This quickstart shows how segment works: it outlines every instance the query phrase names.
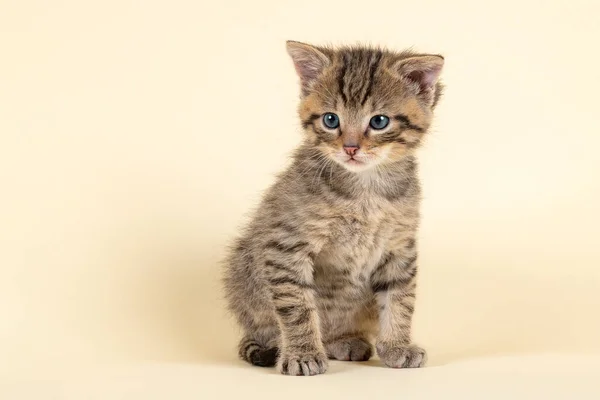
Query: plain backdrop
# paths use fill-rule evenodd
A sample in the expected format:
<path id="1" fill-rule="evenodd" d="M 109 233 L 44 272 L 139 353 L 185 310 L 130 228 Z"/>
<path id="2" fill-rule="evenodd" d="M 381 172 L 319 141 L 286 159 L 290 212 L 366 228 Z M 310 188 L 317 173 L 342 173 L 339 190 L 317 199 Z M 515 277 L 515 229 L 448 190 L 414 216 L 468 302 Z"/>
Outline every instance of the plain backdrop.
<path id="1" fill-rule="evenodd" d="M 420 234 L 421 268 L 414 331 L 416 341 L 428 349 L 432 366 L 499 354 L 586 353 L 600 352 L 600 169 L 599 78 L 600 3 L 596 1 L 375 0 L 364 2 L 302 0 L 143 1 L 1 0 L 0 5 L 0 377 L 46 376 L 87 365 L 144 361 L 228 365 L 236 362 L 237 329 L 225 314 L 218 279 L 224 248 L 302 138 L 295 112 L 298 98 L 297 78 L 284 46 L 287 39 L 323 44 L 362 42 L 443 54 L 447 60 L 442 76 L 447 88 L 426 146 L 420 153 L 424 194 L 422 230 Z"/>

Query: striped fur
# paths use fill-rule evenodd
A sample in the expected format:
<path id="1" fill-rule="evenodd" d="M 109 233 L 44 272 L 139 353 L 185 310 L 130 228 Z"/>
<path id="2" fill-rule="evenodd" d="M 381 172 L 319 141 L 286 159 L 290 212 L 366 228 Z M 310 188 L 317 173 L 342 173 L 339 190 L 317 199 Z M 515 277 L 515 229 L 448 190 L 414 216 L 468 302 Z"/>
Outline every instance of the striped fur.
<path id="1" fill-rule="evenodd" d="M 329 49 L 289 41 L 288 49 L 301 80 L 302 92 L 299 112 L 306 138 L 295 152 L 291 164 L 268 190 L 250 222 L 233 244 L 226 260 L 223 283 L 229 307 L 246 333 L 239 346 L 239 357 L 255 365 L 272 367 L 276 362 L 280 373 L 292 375 L 313 375 L 325 372 L 329 358 L 360 361 L 369 359 L 374 351 L 371 344 L 375 339 L 377 353 L 385 364 L 391 367 L 419 367 L 425 363 L 425 352 L 410 341 L 411 321 L 414 310 L 418 260 L 416 238 L 419 221 L 420 190 L 414 153 L 431 124 L 433 110 L 440 96 L 441 86 L 437 80 L 442 57 L 393 52 L 365 47 Z M 390 126 L 380 133 L 370 130 L 368 120 L 375 113 L 390 116 Z M 340 127 L 335 132 L 323 125 L 321 115 L 334 111 L 340 118 Z M 359 146 L 357 162 L 344 159 L 343 146 L 351 142 Z"/>

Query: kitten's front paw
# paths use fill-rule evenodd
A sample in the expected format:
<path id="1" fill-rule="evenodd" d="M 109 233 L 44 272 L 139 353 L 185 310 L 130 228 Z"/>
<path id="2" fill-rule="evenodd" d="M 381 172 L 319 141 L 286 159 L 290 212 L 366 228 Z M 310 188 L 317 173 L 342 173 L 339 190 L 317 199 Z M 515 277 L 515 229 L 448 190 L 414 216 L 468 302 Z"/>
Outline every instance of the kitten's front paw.
<path id="1" fill-rule="evenodd" d="M 279 358 L 277 366 L 278 371 L 285 375 L 302 376 L 310 376 L 324 373 L 328 367 L 328 360 L 326 354 L 321 352 L 304 354 L 289 354 L 283 351 Z"/>
<path id="2" fill-rule="evenodd" d="M 386 366 L 393 368 L 417 368 L 422 367 L 426 364 L 427 356 L 425 350 L 415 345 L 400 345 L 400 346 L 387 343 L 378 343 L 376 347 L 379 356 Z"/>
<path id="3" fill-rule="evenodd" d="M 372 346 L 367 339 L 360 337 L 346 337 L 330 342 L 325 345 L 329 357 L 335 359 L 343 361 L 365 361 L 369 360 L 372 354 Z"/>

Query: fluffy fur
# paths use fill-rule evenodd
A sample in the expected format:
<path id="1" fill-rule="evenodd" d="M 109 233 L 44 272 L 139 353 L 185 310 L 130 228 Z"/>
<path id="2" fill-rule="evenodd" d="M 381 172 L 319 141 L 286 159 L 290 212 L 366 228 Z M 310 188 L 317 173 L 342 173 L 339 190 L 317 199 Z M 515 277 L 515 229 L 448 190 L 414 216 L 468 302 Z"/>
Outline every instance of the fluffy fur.
<path id="1" fill-rule="evenodd" d="M 419 221 L 420 189 L 414 152 L 428 131 L 442 89 L 438 77 L 443 65 L 443 57 L 362 47 L 324 48 L 288 41 L 287 48 L 300 79 L 301 91 L 299 114 L 305 133 L 304 141 L 293 154 L 293 161 L 264 196 L 253 218 L 232 246 L 226 260 L 223 283 L 229 308 L 245 332 L 239 346 L 239 357 L 255 365 L 270 366 L 277 364 L 280 373 L 292 375 L 314 375 L 326 372 L 329 359 L 360 361 L 369 359 L 373 355 L 372 341 L 383 363 L 394 368 L 423 366 L 426 352 L 411 342 L 411 320 L 414 309 L 418 259 L 416 237 Z M 389 117 L 390 124 L 382 130 L 373 129 L 368 123 L 375 114 Z M 332 130 L 323 123 L 325 113 L 336 113 L 340 125 Z"/>

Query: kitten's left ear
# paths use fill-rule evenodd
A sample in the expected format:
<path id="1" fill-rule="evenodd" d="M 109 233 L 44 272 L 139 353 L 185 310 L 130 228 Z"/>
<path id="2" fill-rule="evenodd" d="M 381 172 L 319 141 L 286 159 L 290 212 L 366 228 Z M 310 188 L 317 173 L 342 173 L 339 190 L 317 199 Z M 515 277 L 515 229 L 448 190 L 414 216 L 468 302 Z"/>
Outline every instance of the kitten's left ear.
<path id="1" fill-rule="evenodd" d="M 425 94 L 429 93 L 434 94 L 438 80 L 444 64 L 444 57 L 437 55 L 423 55 L 421 56 L 414 56 L 402 59 L 395 63 L 395 68 L 403 79 L 413 83 L 420 94 Z"/>
<path id="2" fill-rule="evenodd" d="M 307 44 L 294 41 L 287 41 L 286 43 L 287 51 L 293 61 L 297 73 L 301 81 L 303 95 L 306 95 L 314 82 L 320 76 L 323 71 L 331 62 L 329 57 L 320 49 Z"/>

